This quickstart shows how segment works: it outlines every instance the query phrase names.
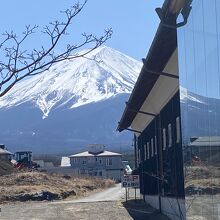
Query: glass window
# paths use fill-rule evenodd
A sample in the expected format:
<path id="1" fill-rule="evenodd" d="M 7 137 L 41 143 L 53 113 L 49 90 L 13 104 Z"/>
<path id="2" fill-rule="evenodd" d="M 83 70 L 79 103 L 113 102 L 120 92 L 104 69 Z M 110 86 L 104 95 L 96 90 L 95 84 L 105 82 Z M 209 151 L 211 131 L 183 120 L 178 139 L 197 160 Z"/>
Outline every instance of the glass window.
<path id="1" fill-rule="evenodd" d="M 219 185 L 219 181 L 216 182 L 216 173 L 219 172 L 219 152 L 213 147 L 212 143 L 220 134 L 219 124 L 220 118 L 219 110 L 220 96 L 220 13 L 220 0 L 194 0 L 192 3 L 192 9 L 187 24 L 182 28 L 178 29 L 179 76 L 179 81 L 181 90 L 187 91 L 185 99 L 183 95 L 180 105 L 181 109 L 181 122 L 179 117 L 176 118 L 176 127 L 175 138 L 176 143 L 182 143 L 183 147 L 183 154 L 185 173 L 185 187 L 189 188 L 189 183 L 194 183 L 194 189 L 200 189 L 201 184 L 207 188 L 213 188 L 216 184 Z M 218 205 L 219 207 L 219 199 L 212 189 L 204 194 L 199 191 L 192 191 L 185 190 L 186 196 L 186 204 L 190 204 L 186 218 L 210 219 L 217 219 L 219 214 Z M 196 170 L 192 168 L 196 165 Z M 206 175 L 203 171 L 206 170 Z"/>
<path id="2" fill-rule="evenodd" d="M 139 148 L 138 150 L 138 159 L 139 165 L 141 163 L 140 150 Z"/>
<path id="3" fill-rule="evenodd" d="M 107 158 L 106 160 L 106 164 L 107 166 L 111 166 L 112 164 L 112 158 Z"/>
<path id="4" fill-rule="evenodd" d="M 154 142 L 152 137 L 151 139 L 151 155 L 153 158 L 154 154 Z"/>
<path id="5" fill-rule="evenodd" d="M 166 150 L 166 130 L 167 129 L 163 128 L 163 150 Z"/>
<path id="6" fill-rule="evenodd" d="M 151 158 L 150 157 L 150 149 L 149 142 L 147 142 L 147 159 Z"/>
<path id="7" fill-rule="evenodd" d="M 147 158 L 147 148 L 146 150 L 147 147 L 145 143 L 144 148 L 144 160 L 148 159 Z"/>
<path id="8" fill-rule="evenodd" d="M 154 140 L 155 138 L 155 155 L 157 155 L 157 137 L 155 136 Z"/>
<path id="9" fill-rule="evenodd" d="M 109 165 L 112 165 L 113 164 L 112 159 L 113 158 L 109 158 Z"/>
<path id="10" fill-rule="evenodd" d="M 171 147 L 172 145 L 172 128 L 171 124 L 168 124 L 168 146 Z"/>
<path id="11" fill-rule="evenodd" d="M 102 163 L 102 159 L 100 157 L 99 162 L 100 166 Z"/>
<path id="12" fill-rule="evenodd" d="M 180 119 L 178 116 L 176 119 L 176 143 L 180 143 Z"/>

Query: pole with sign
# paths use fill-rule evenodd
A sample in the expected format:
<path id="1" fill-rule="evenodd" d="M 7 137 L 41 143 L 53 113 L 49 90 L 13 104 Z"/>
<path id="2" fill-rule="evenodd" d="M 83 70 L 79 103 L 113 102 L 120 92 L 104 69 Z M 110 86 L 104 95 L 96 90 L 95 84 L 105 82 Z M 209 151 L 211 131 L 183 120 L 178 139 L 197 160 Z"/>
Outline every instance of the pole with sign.
<path id="1" fill-rule="evenodd" d="M 129 193 L 128 189 L 130 188 L 134 188 L 135 190 L 135 201 L 136 199 L 136 188 L 139 188 L 140 186 L 140 182 L 139 175 L 124 175 L 122 179 L 122 187 L 125 188 L 126 194 L 126 203 L 129 195 L 127 194 Z"/>
<path id="2" fill-rule="evenodd" d="M 140 182 L 139 175 L 124 175 L 122 179 L 122 187 L 127 188 L 139 188 L 140 186 Z"/>

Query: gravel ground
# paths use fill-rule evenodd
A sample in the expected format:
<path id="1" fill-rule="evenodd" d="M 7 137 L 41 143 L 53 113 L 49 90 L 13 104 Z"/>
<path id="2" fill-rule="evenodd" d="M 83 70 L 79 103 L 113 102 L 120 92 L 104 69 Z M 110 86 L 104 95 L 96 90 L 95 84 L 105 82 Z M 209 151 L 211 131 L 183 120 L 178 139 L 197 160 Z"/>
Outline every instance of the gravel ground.
<path id="1" fill-rule="evenodd" d="M 121 187 L 119 183 L 116 186 L 108 189 L 101 192 L 95 193 L 87 197 L 75 200 L 65 200 L 50 202 L 30 202 L 10 204 L 4 204 L 0 205 L 1 210 L 0 215 L 0 220 L 120 220 L 164 220 L 168 220 L 168 218 L 159 214 L 158 211 L 147 205 L 140 199 L 140 195 L 141 194 L 137 193 L 137 199 L 135 202 L 134 195 L 134 190 L 130 190 L 129 195 L 129 199 L 127 203 L 125 200 L 125 189 Z"/>
<path id="2" fill-rule="evenodd" d="M 106 202 L 75 203 L 60 204 L 52 203 L 35 203 L 23 204 L 9 205 L 5 205 L 1 207 L 0 218 L 2 220 L 119 220 L 130 220 L 134 219 L 139 220 L 168 220 L 168 218 L 162 216 L 152 208 L 145 205 L 144 209 L 141 202 L 137 202 L 136 206 L 134 206 L 133 202 L 129 202 L 126 204 L 120 201 L 108 201 Z"/>
<path id="3" fill-rule="evenodd" d="M 186 196 L 187 206 L 187 219 L 192 220 L 220 220 L 220 195 L 212 195 L 214 196 L 208 195 L 193 195 L 195 196 L 187 197 Z"/>

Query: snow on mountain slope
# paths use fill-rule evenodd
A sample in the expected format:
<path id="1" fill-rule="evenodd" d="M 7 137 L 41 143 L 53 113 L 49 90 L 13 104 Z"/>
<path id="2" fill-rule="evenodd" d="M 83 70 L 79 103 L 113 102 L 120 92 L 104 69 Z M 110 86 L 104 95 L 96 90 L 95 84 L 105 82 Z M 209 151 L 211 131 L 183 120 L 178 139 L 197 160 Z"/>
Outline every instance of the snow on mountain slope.
<path id="1" fill-rule="evenodd" d="M 181 86 L 180 87 L 180 99 L 181 103 L 187 103 L 189 101 L 193 101 L 198 103 L 205 104 L 202 100 L 201 98 L 202 96 L 197 95 L 194 93 L 190 92 L 189 93 L 187 89 Z"/>
<path id="2" fill-rule="evenodd" d="M 129 93 L 131 92 L 141 68 L 142 64 L 139 62 L 111 48 L 104 46 L 102 46 L 88 54 L 86 58 L 79 58 L 71 60 L 66 60 L 56 64 L 48 71 L 37 76 L 29 78 L 17 84 L 10 92 L 0 99 L 0 108 L 8 108 L 20 105 L 27 102 L 31 102 L 41 110 L 43 114 L 43 118 L 47 117 L 52 109 L 62 106 L 68 106 L 68 108 L 74 108 L 82 105 L 107 99 L 118 94 Z"/>

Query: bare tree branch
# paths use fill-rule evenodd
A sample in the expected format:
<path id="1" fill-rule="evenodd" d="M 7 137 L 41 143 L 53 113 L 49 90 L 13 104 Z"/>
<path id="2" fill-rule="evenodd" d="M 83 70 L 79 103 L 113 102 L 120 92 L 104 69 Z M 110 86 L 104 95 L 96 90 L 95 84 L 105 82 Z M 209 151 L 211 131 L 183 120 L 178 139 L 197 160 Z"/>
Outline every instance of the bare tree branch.
<path id="1" fill-rule="evenodd" d="M 56 21 L 52 22 L 48 25 L 43 28 L 42 34 L 46 35 L 49 39 L 50 44 L 46 49 L 43 45 L 40 50 L 34 49 L 29 52 L 26 50 L 22 49 L 24 42 L 28 39 L 38 30 L 38 26 L 36 25 L 32 27 L 29 25 L 26 26 L 21 38 L 19 38 L 13 31 L 9 32 L 6 31 L 3 35 L 3 40 L 0 44 L 0 52 L 3 53 L 3 60 L 0 60 L 0 97 L 4 96 L 16 83 L 20 81 L 26 77 L 33 76 L 41 73 L 47 70 L 55 63 L 65 60 L 70 60 L 82 57 L 89 59 L 85 56 L 100 46 L 109 39 L 112 35 L 112 28 L 106 29 L 103 35 L 98 37 L 94 35 L 85 33 L 82 34 L 83 40 L 81 43 L 73 45 L 67 45 L 65 50 L 61 53 L 55 54 L 54 50 L 60 41 L 63 36 L 68 34 L 67 30 L 70 25 L 73 18 L 79 14 L 86 4 L 88 0 L 86 0 L 81 4 L 78 2 L 70 8 L 66 10 L 61 12 L 66 17 L 66 21 Z M 82 48 L 86 45 L 89 45 L 91 49 L 79 54 L 75 53 L 78 49 Z"/>

